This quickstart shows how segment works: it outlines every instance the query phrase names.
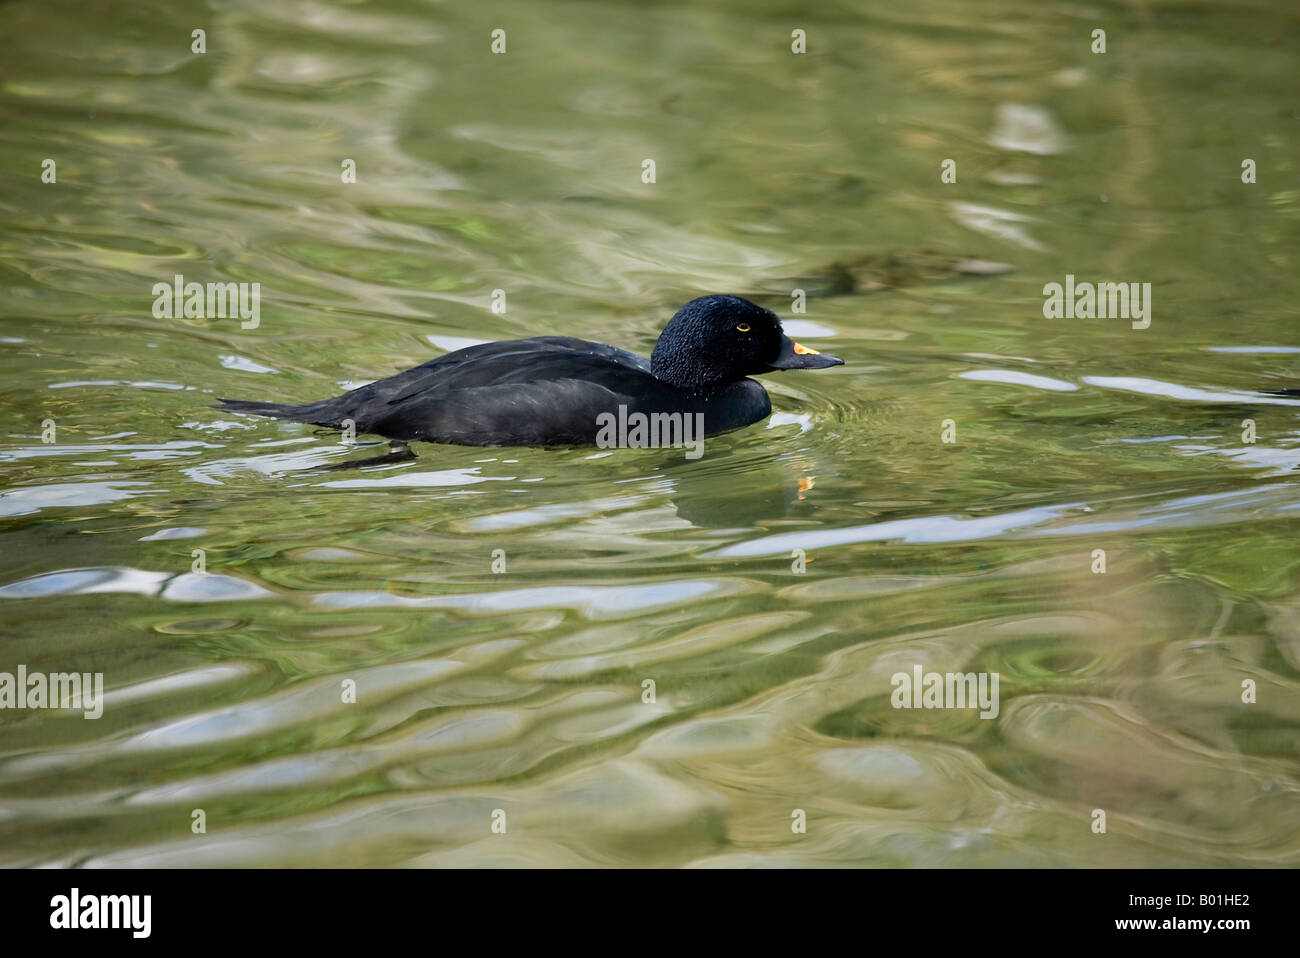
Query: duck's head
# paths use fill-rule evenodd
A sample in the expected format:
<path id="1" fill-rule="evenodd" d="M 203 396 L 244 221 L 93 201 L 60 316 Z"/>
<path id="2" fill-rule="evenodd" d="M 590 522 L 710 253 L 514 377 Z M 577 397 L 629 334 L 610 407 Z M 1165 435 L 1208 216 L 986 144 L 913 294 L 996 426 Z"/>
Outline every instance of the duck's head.
<path id="1" fill-rule="evenodd" d="M 651 370 L 656 378 L 692 392 L 708 392 L 749 376 L 774 371 L 801 368 L 814 369 L 842 365 L 844 361 L 800 345 L 784 334 L 777 314 L 735 295 L 709 295 L 692 300 L 679 309 L 659 336 L 651 357 Z"/>

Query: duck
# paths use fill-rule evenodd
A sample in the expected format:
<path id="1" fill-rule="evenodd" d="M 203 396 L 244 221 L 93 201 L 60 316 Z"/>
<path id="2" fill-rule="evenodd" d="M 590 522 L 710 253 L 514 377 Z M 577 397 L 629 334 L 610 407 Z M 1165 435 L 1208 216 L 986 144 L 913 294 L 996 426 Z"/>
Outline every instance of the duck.
<path id="1" fill-rule="evenodd" d="M 420 365 L 334 397 L 297 405 L 224 398 L 213 408 L 376 435 L 402 445 L 413 441 L 476 446 L 576 446 L 596 444 L 601 416 L 638 413 L 700 415 L 706 437 L 746 427 L 770 417 L 772 405 L 766 389 L 750 376 L 795 369 L 820 369 L 843 365 L 845 361 L 799 344 L 786 335 L 777 314 L 737 295 L 716 294 L 695 298 L 680 308 L 660 333 L 649 359 L 612 345 L 564 336 L 546 336 L 478 344 L 446 353 Z"/>

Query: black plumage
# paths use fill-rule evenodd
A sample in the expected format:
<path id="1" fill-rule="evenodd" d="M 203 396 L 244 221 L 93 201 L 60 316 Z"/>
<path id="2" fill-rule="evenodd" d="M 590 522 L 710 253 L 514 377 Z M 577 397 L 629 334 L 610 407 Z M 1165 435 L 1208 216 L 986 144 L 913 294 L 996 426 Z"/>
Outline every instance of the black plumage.
<path id="1" fill-rule="evenodd" d="M 821 368 L 843 362 L 804 348 L 785 337 L 776 314 L 736 296 L 707 296 L 693 301 L 679 310 L 658 339 L 651 361 L 614 346 L 567 337 L 550 336 L 482 344 L 461 349 L 336 397 L 300 405 L 223 399 L 219 408 L 337 428 L 351 420 L 357 434 L 376 434 L 395 440 L 415 440 L 470 445 L 579 445 L 595 443 L 601 414 L 664 413 L 703 414 L 706 436 L 734 429 L 765 419 L 772 409 L 765 389 L 747 376 L 785 368 Z"/>

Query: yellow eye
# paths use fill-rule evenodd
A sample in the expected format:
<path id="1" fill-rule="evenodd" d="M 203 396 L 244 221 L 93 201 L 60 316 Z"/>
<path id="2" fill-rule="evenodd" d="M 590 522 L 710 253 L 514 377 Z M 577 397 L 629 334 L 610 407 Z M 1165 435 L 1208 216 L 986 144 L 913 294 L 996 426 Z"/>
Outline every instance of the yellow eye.
<path id="1" fill-rule="evenodd" d="M 738 325 L 737 324 L 736 329 L 741 332 L 749 332 L 751 328 L 749 324 L 745 323 L 742 323 Z"/>

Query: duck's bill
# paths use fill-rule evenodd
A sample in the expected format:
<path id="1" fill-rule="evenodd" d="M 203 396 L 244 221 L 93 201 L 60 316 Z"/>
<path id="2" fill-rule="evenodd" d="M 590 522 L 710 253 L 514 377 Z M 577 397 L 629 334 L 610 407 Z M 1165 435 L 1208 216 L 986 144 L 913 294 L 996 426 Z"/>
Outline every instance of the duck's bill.
<path id="1" fill-rule="evenodd" d="M 783 336 L 781 350 L 776 359 L 768 367 L 773 370 L 801 369 L 812 369 L 825 368 L 844 364 L 844 360 L 814 350 L 795 342 L 787 336 Z"/>

